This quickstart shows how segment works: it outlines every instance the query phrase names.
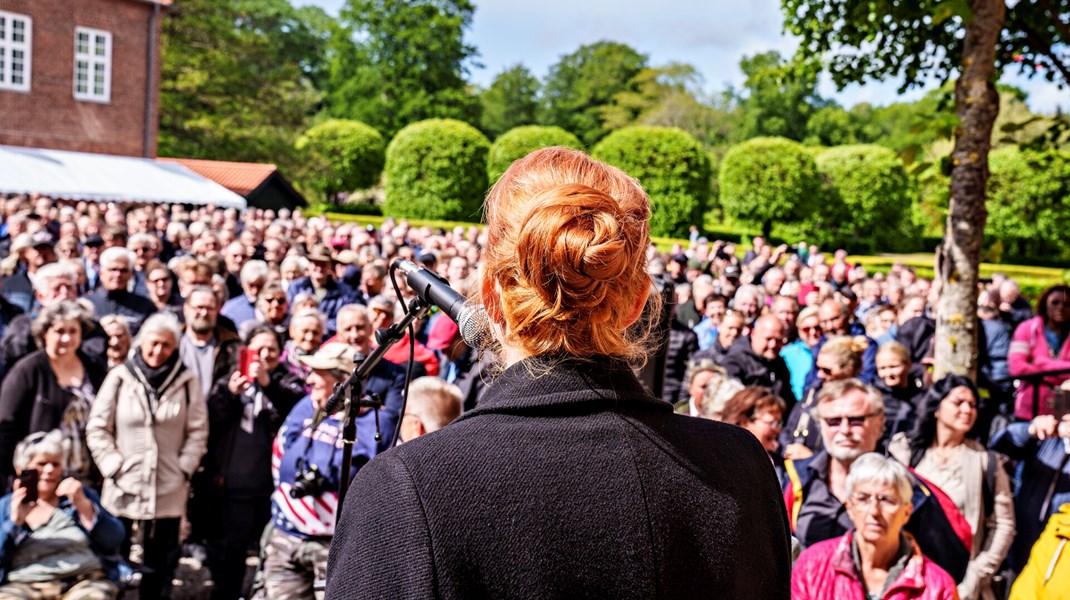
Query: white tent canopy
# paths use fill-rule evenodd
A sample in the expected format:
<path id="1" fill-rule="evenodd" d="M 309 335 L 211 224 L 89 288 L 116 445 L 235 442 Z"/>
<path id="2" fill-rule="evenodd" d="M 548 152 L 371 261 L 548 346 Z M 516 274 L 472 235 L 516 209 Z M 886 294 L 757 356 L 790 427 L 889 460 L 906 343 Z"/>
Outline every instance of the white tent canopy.
<path id="1" fill-rule="evenodd" d="M 246 209 L 246 199 L 179 164 L 139 158 L 0 145 L 0 194 L 35 193 L 58 199 L 116 202 L 170 203 L 203 205 L 212 204 L 220 207 Z"/>

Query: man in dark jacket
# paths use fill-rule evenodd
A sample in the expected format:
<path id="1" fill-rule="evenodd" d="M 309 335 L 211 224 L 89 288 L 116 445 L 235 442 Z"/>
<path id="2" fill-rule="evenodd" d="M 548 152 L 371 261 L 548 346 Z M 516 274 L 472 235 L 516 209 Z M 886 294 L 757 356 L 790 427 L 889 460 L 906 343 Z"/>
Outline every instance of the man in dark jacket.
<path id="1" fill-rule="evenodd" d="M 327 317 L 326 337 L 333 336 L 337 330 L 336 321 L 338 310 L 348 304 L 363 304 L 361 294 L 348 286 L 333 279 L 334 260 L 326 246 L 315 246 L 307 257 L 310 262 L 309 275 L 295 280 L 286 292 L 291 303 L 298 294 L 305 293 L 311 294 L 319 303 L 318 308 Z"/>
<path id="2" fill-rule="evenodd" d="M 786 405 L 785 414 L 789 414 L 796 401 L 790 385 L 790 374 L 786 364 L 779 353 L 784 344 L 785 334 L 785 325 L 775 315 L 764 315 L 756 321 L 750 336 L 739 338 L 733 343 L 723 361 L 723 366 L 730 376 L 741 381 L 744 385 L 765 387 L 785 401 Z"/>
<path id="3" fill-rule="evenodd" d="M 131 293 L 128 288 L 132 276 L 135 259 L 130 251 L 122 247 L 110 247 L 101 254 L 100 288 L 86 297 L 93 305 L 96 319 L 113 313 L 127 319 L 132 335 L 136 336 L 143 321 L 150 315 L 156 312 L 156 306 L 148 298 Z"/>
<path id="4" fill-rule="evenodd" d="M 753 437 L 738 428 L 672 413 L 672 407 L 647 394 L 628 366 L 613 359 L 547 361 L 536 357 L 511 366 L 493 383 L 478 406 L 442 430 L 390 450 L 364 466 L 353 481 L 332 541 L 326 591 L 327 598 L 646 598 L 677 599 L 711 594 L 727 598 L 788 598 L 790 558 L 787 521 L 770 462 Z M 364 532 L 375 531 L 391 537 L 372 545 Z"/>

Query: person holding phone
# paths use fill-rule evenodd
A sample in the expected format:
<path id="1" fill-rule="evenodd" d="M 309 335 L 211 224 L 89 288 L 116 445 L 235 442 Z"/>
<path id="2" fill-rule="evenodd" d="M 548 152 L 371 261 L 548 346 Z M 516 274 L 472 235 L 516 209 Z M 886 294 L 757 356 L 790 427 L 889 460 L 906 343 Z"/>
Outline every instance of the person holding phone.
<path id="1" fill-rule="evenodd" d="M 96 493 L 77 479 L 63 476 L 66 461 L 63 435 L 58 431 L 32 434 L 16 446 L 15 467 L 18 473 L 13 492 L 0 499 L 0 598 L 78 598 L 84 600 L 112 600 L 118 596 L 116 563 L 109 559 L 117 555 L 124 536 L 123 524 L 103 508 Z"/>
<path id="2" fill-rule="evenodd" d="M 217 533 L 217 537 L 208 540 L 209 562 L 214 582 L 212 599 L 236 599 L 242 596 L 246 551 L 258 537 L 272 515 L 270 498 L 274 488 L 271 472 L 272 443 L 280 427 L 292 408 L 305 394 L 304 381 L 280 362 L 281 346 L 271 325 L 261 324 L 250 330 L 239 353 L 239 371 L 215 383 L 208 398 L 209 428 L 208 451 L 202 463 L 204 468 L 194 477 L 194 490 L 199 499 L 214 509 L 203 513 L 215 517 L 216 523 L 205 524 L 205 531 Z"/>

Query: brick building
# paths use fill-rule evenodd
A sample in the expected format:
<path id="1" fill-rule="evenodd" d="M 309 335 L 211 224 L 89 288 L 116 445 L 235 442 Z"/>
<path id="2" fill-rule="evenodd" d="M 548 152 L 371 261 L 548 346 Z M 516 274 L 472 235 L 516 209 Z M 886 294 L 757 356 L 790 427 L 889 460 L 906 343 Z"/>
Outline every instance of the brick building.
<path id="1" fill-rule="evenodd" d="M 160 39 L 163 10 L 172 0 L 0 0 L 0 116 L 0 145 L 6 145 L 144 157 L 156 157 L 159 101 Z"/>

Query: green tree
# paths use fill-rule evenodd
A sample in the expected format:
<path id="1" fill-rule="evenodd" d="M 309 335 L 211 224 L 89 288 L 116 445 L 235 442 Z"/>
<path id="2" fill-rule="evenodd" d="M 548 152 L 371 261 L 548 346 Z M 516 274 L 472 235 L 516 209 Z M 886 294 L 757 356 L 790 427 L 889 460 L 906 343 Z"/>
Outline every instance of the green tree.
<path id="1" fill-rule="evenodd" d="M 832 148 L 820 153 L 816 159 L 818 170 L 826 179 L 849 217 L 840 221 L 853 247 L 868 249 L 907 250 L 918 237 L 911 215 L 912 206 L 917 195 L 914 183 L 908 175 L 901 159 L 889 149 L 872 145 L 851 145 Z"/>
<path id="2" fill-rule="evenodd" d="M 824 146 L 837 146 L 857 143 L 858 139 L 855 130 L 855 121 L 850 113 L 838 105 L 830 105 L 813 112 L 807 123 L 807 134 L 805 140 L 806 144 Z"/>
<path id="3" fill-rule="evenodd" d="M 769 237 L 773 223 L 798 223 L 813 217 L 821 201 L 821 178 L 812 155 L 801 144 L 782 138 L 755 138 L 731 148 L 722 161 L 719 179 L 721 196 L 720 201 L 724 212 L 735 220 L 760 226 L 765 237 Z"/>
<path id="4" fill-rule="evenodd" d="M 468 221 L 478 219 L 483 196 L 487 188 L 486 160 L 490 144 L 479 131 L 467 123 L 448 119 L 432 119 L 414 123 L 402 129 L 388 145 L 386 153 L 384 214 L 421 219 L 442 219 Z"/>
<path id="5" fill-rule="evenodd" d="M 319 98 L 309 78 L 317 70 L 322 40 L 306 20 L 314 11 L 296 12 L 286 0 L 248 0 L 237 2 L 218 2 L 211 0 L 186 0 L 174 6 L 163 25 L 160 101 L 159 155 L 277 163 L 285 169 L 297 165 L 293 144 L 314 111 Z"/>
<path id="6" fill-rule="evenodd" d="M 328 98 L 328 112 L 332 116 L 359 120 L 390 136 L 409 123 L 430 118 L 453 118 L 479 124 L 480 101 L 469 90 L 465 78 L 469 64 L 477 55 L 476 49 L 463 41 L 464 32 L 471 24 L 474 8 L 469 0 L 348 0 L 341 12 L 342 28 L 335 34 L 342 38 L 335 42 L 338 51 L 331 67 L 331 93 Z M 344 53 L 347 46 L 356 52 Z"/>
<path id="7" fill-rule="evenodd" d="M 540 83 L 525 66 L 519 64 L 505 70 L 496 76 L 490 87 L 479 94 L 482 107 L 481 128 L 490 137 L 496 137 L 518 126 L 536 124 Z"/>
<path id="8" fill-rule="evenodd" d="M 619 130 L 606 137 L 593 149 L 592 156 L 617 167 L 639 180 L 650 197 L 652 211 L 651 220 L 651 231 L 653 235 L 686 237 L 690 225 L 701 225 L 703 216 L 709 205 L 710 193 L 710 157 L 704 148 L 691 136 L 682 130 L 647 126 L 634 126 Z"/>
<path id="9" fill-rule="evenodd" d="M 329 201 L 335 202 L 339 193 L 371 187 L 378 182 L 384 165 L 385 155 L 385 144 L 381 135 L 366 124 L 356 121 L 330 119 L 315 125 L 298 138 L 295 146 L 305 160 L 316 167 L 307 177 L 308 184 L 326 196 Z"/>
<path id="10" fill-rule="evenodd" d="M 540 120 L 541 124 L 558 126 L 577 135 L 587 146 L 592 146 L 609 132 L 602 120 L 602 108 L 610 104 L 619 92 L 635 89 L 634 79 L 647 65 L 647 57 L 625 44 L 606 41 L 600 41 L 593 44 L 582 46 L 576 51 L 561 58 L 550 70 L 544 82 Z"/>
<path id="11" fill-rule="evenodd" d="M 554 146 L 561 146 L 579 150 L 583 150 L 583 145 L 576 136 L 558 127 L 550 126 L 522 126 L 510 130 L 497 138 L 491 146 L 488 154 L 487 165 L 489 180 L 492 185 L 510 165 L 515 161 L 538 149 Z"/>
<path id="12" fill-rule="evenodd" d="M 989 235 L 1003 240 L 1019 256 L 1040 256 L 1065 258 L 1070 248 L 1066 233 L 1070 228 L 1070 153 L 1057 150 L 1020 150 L 1014 146 L 994 150 L 990 156 L 991 175 L 988 181 L 988 219 L 986 231 Z"/>
<path id="13" fill-rule="evenodd" d="M 1039 63 L 1048 79 L 1070 82 L 1070 64 L 1063 50 L 1070 41 L 1070 4 L 1025 0 L 1009 6 L 1004 0 L 918 0 L 913 2 L 832 0 L 782 0 L 786 31 L 801 38 L 796 58 L 800 64 L 811 64 L 819 58 L 838 86 L 870 79 L 902 77 L 904 90 L 931 78 L 950 80 L 956 77 L 954 103 L 958 123 L 953 150 L 947 224 L 944 242 L 937 251 L 936 290 L 940 293 L 937 314 L 935 378 L 954 373 L 974 376 L 977 366 L 977 321 L 975 315 L 981 246 L 986 217 L 985 195 L 992 130 L 999 110 L 996 80 L 1018 59 L 1018 68 L 1031 75 Z"/>
<path id="14" fill-rule="evenodd" d="M 828 104 L 817 94 L 817 76 L 812 70 L 795 68 L 793 64 L 782 59 L 778 52 L 770 51 L 741 59 L 740 67 L 746 77 L 744 84 L 744 95 L 739 101 L 742 111 L 741 135 L 745 139 L 764 136 L 777 136 L 799 141 L 805 140 L 807 133 L 807 123 L 816 110 Z"/>

